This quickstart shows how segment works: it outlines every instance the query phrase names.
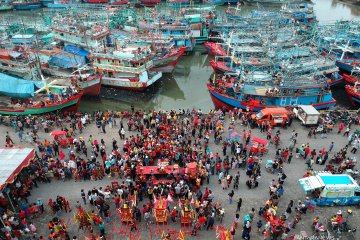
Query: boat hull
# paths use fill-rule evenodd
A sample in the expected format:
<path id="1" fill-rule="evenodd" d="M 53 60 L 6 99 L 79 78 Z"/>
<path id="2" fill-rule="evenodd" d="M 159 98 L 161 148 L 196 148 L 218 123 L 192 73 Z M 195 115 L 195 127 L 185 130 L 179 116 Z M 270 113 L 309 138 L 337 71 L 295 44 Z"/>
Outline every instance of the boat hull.
<path id="1" fill-rule="evenodd" d="M 221 56 L 226 56 L 226 53 L 224 49 L 222 48 L 217 44 L 213 42 L 204 42 L 204 45 L 208 54 L 210 55 Z"/>
<path id="2" fill-rule="evenodd" d="M 13 7 L 14 5 L 15 10 L 32 10 L 41 8 L 41 3 L 39 2 L 32 2 L 34 3 L 28 2 L 30 3 L 13 3 Z"/>
<path id="3" fill-rule="evenodd" d="M 29 108 L 4 108 L 0 109 L 0 114 L 5 115 L 37 115 L 60 110 L 63 111 L 69 111 L 74 112 L 78 109 L 80 102 L 80 101 L 83 94 L 82 92 L 74 96 L 63 102 L 42 107 L 41 106 Z"/>
<path id="4" fill-rule="evenodd" d="M 343 74 L 343 78 L 346 83 L 353 85 L 357 82 L 357 78 L 354 76 L 346 74 Z"/>
<path id="5" fill-rule="evenodd" d="M 87 0 L 87 3 L 92 4 L 107 3 L 110 1 L 108 0 Z"/>
<path id="6" fill-rule="evenodd" d="M 216 89 L 209 84 L 207 85 L 210 95 L 211 98 L 215 106 L 215 108 L 219 109 L 230 110 L 234 108 L 238 108 L 255 111 L 258 111 L 267 107 L 276 107 L 280 106 L 284 107 L 291 106 L 290 104 L 286 105 L 275 105 L 271 106 L 263 105 L 253 105 L 241 100 L 228 96 L 225 94 L 219 93 L 219 92 L 215 90 Z M 335 106 L 336 102 L 334 98 L 330 101 L 326 101 L 318 103 L 314 103 L 310 105 L 312 105 L 317 109 L 327 109 Z M 288 98 L 290 99 L 286 99 L 291 101 L 291 97 Z"/>
<path id="7" fill-rule="evenodd" d="M 177 64 L 183 55 L 186 49 L 187 48 L 183 47 L 176 52 L 172 54 L 169 54 L 165 56 L 162 58 L 157 59 L 153 59 L 154 69 L 155 71 L 159 72 L 168 73 L 172 73 L 174 70 Z"/>
<path id="8" fill-rule="evenodd" d="M 353 66 L 350 64 L 339 61 L 336 61 L 336 66 L 341 70 L 348 72 L 352 72 L 353 70 Z"/>
<path id="9" fill-rule="evenodd" d="M 354 87 L 350 86 L 351 85 L 346 85 L 345 88 L 345 90 L 348 96 L 350 102 L 352 106 L 360 106 L 360 93 L 354 91 Z"/>
<path id="10" fill-rule="evenodd" d="M 41 5 L 45 7 L 49 6 L 48 5 L 48 4 L 53 3 L 54 3 L 54 0 L 41 0 Z"/>
<path id="11" fill-rule="evenodd" d="M 131 79 L 127 78 L 111 78 L 104 76 L 103 75 L 102 81 L 102 85 L 114 88 L 123 89 L 133 91 L 142 91 L 153 84 L 157 81 L 162 77 L 162 73 L 160 72 L 149 78 L 147 82 L 143 82 L 136 80 L 131 81 Z"/>
<path id="12" fill-rule="evenodd" d="M 116 1 L 111 3 L 111 5 L 117 5 L 115 6 L 124 5 L 128 4 L 128 0 L 125 0 L 121 1 Z"/>
<path id="13" fill-rule="evenodd" d="M 13 9 L 14 7 L 11 5 L 4 5 L 0 6 L 0 12 L 3 11 L 8 11 Z"/>
<path id="14" fill-rule="evenodd" d="M 78 85 L 82 90 L 84 95 L 89 96 L 99 96 L 100 91 L 102 83 L 102 77 L 101 75 L 97 75 L 93 77 L 94 78 L 83 82 L 79 82 Z"/>
<path id="15" fill-rule="evenodd" d="M 50 3 L 46 6 L 49 8 L 70 8 L 70 4 L 60 3 Z"/>
<path id="16" fill-rule="evenodd" d="M 230 73 L 234 74 L 237 72 L 235 71 L 234 71 L 228 67 L 226 66 L 225 62 L 217 61 L 212 60 L 212 61 L 209 62 L 211 66 L 216 74 L 225 74 Z"/>

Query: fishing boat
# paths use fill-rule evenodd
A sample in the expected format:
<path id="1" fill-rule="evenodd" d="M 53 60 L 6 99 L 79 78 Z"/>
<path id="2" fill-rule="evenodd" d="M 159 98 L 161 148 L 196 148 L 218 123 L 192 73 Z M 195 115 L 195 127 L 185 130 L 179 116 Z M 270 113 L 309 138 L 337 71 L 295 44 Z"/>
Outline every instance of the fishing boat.
<path id="1" fill-rule="evenodd" d="M 54 0 L 40 0 L 42 6 L 47 7 L 49 3 L 54 3 Z"/>
<path id="2" fill-rule="evenodd" d="M 240 2 L 243 0 L 206 0 L 202 1 L 207 3 L 221 6 L 227 4 L 235 4 Z"/>
<path id="3" fill-rule="evenodd" d="M 87 3 L 92 4 L 100 4 L 105 3 L 103 4 L 108 3 L 109 3 L 109 0 L 86 0 Z"/>
<path id="4" fill-rule="evenodd" d="M 111 5 L 116 5 L 117 6 L 122 5 L 126 5 L 130 2 L 127 0 L 123 0 L 117 1 L 119 0 L 113 0 L 115 1 L 111 1 Z"/>
<path id="5" fill-rule="evenodd" d="M 98 72 L 103 73 L 103 85 L 111 87 L 138 91 L 142 91 L 157 81 L 162 77 L 162 73 L 151 71 L 154 66 L 152 59 L 153 55 L 149 48 L 145 48 L 129 46 L 118 46 L 113 49 L 107 48 L 106 53 L 98 52 L 93 52 L 89 57 L 92 61 L 92 67 Z"/>
<path id="6" fill-rule="evenodd" d="M 74 76 L 70 78 L 58 79 L 56 79 L 54 84 L 64 86 L 69 86 L 73 85 L 77 87 L 77 88 L 81 90 L 84 96 L 89 96 L 98 97 L 99 95 L 102 83 L 102 75 L 100 74 L 84 74 L 78 71 L 76 76 L 74 72 Z"/>
<path id="7" fill-rule="evenodd" d="M 56 0 L 52 3 L 48 3 L 47 6 L 49 8 L 70 8 L 70 6 L 71 6 L 69 1 L 64 1 Z"/>
<path id="8" fill-rule="evenodd" d="M 27 53 L 19 51 L 17 51 L 18 48 L 13 49 L 15 50 L 0 49 L 0 71 L 22 78 L 31 79 L 39 79 L 38 72 L 39 67 L 36 62 L 35 59 L 30 57 Z"/>
<path id="9" fill-rule="evenodd" d="M 41 8 L 41 3 L 40 1 L 26 0 L 19 0 L 21 1 L 16 1 L 12 2 L 12 4 L 16 10 L 30 10 L 37 9 Z"/>
<path id="10" fill-rule="evenodd" d="M 353 75 L 348 75 L 350 74 L 343 73 L 342 76 L 344 80 L 347 84 L 354 85 L 355 83 L 360 82 L 360 80 L 357 76 Z"/>
<path id="11" fill-rule="evenodd" d="M 14 8 L 12 4 L 11 6 L 11 1 L 5 0 L 1 0 L 0 3 L 0 11 L 5 11 L 12 10 Z"/>
<path id="12" fill-rule="evenodd" d="M 145 7 L 154 7 L 159 3 L 162 1 L 160 0 L 140 0 L 140 4 Z"/>
<path id="13" fill-rule="evenodd" d="M 168 0 L 168 3 L 171 7 L 176 8 L 188 6 L 190 5 L 190 1 L 188 0 Z"/>
<path id="14" fill-rule="evenodd" d="M 353 86 L 347 85 L 345 86 L 345 90 L 352 105 L 353 106 L 359 106 L 360 104 L 360 85 L 356 84 Z"/>
<path id="15" fill-rule="evenodd" d="M 144 47 L 145 46 L 149 47 L 152 51 L 153 55 L 151 59 L 153 62 L 154 67 L 153 68 L 154 71 L 165 73 L 172 73 L 174 70 L 177 64 L 183 55 L 186 50 L 186 47 L 178 47 L 174 46 L 173 38 L 160 35 L 131 35 L 126 38 L 126 41 L 122 40 L 122 44 L 127 44 L 131 43 L 136 46 Z"/>
<path id="16" fill-rule="evenodd" d="M 105 47 L 107 43 L 107 37 L 111 34 L 108 27 L 98 23 L 86 22 L 80 22 L 73 18 L 64 18 L 53 20 L 54 22 L 52 29 L 54 34 L 53 38 L 63 44 L 68 45 L 79 47 L 89 51 Z"/>
<path id="17" fill-rule="evenodd" d="M 253 4 L 270 5 L 277 5 L 290 4 L 303 2 L 300 0 L 245 0 L 243 1 L 247 4 Z"/>
<path id="18" fill-rule="evenodd" d="M 223 47 L 222 45 L 223 45 L 222 43 L 212 42 L 207 41 L 205 42 L 204 43 L 204 47 L 205 47 L 207 52 L 209 55 L 222 56 L 226 56 L 227 54 L 227 53 Z"/>
<path id="19" fill-rule="evenodd" d="M 284 107 L 302 104 L 307 105 L 312 105 L 317 109 L 327 109 L 335 106 L 336 102 L 332 95 L 330 90 L 326 90 L 323 86 L 297 87 L 298 88 L 273 87 L 248 85 L 238 86 L 234 89 L 231 83 L 226 82 L 221 84 L 215 83 L 211 83 L 207 84 L 207 87 L 213 102 L 216 108 L 229 110 L 235 108 L 239 108 L 254 111 L 258 111 L 267 107 L 275 107 L 280 106 Z"/>
<path id="20" fill-rule="evenodd" d="M 39 80 L 38 82 L 16 78 L 4 74 L 0 74 L 0 92 L 2 96 L 0 98 L 0 115 L 36 115 L 56 111 L 77 111 L 83 93 L 69 88 L 60 90 L 64 92 L 61 96 L 54 93 L 60 88 L 52 88 L 42 84 Z"/>

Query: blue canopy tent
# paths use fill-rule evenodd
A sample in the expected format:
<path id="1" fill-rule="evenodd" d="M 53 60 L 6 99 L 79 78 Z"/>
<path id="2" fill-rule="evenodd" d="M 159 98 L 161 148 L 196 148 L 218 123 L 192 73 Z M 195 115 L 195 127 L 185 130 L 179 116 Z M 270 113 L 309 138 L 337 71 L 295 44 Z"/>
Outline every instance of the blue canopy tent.
<path id="1" fill-rule="evenodd" d="M 82 66 L 86 64 L 86 62 L 85 57 L 77 55 L 69 54 L 65 53 L 61 53 L 51 57 L 48 63 L 49 63 L 50 66 L 55 66 L 62 69 L 74 69 Z"/>
<path id="2" fill-rule="evenodd" d="M 14 77 L 1 73 L 0 74 L 0 95 L 3 95 L 16 98 L 29 98 L 34 96 L 34 92 L 39 89 L 43 87 L 43 83 L 41 82 L 23 79 Z"/>
<path id="3" fill-rule="evenodd" d="M 77 47 L 72 45 L 67 45 L 64 47 L 64 51 L 77 55 L 84 57 L 88 57 L 89 56 L 89 52 L 86 50 L 82 48 Z"/>

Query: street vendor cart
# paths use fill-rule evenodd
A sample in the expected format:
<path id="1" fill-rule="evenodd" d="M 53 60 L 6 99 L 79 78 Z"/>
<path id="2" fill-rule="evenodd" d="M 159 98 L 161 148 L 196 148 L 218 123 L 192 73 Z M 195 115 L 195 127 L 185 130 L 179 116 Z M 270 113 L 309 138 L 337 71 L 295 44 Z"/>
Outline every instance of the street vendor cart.
<path id="1" fill-rule="evenodd" d="M 268 150 L 268 141 L 257 137 L 253 137 L 252 140 L 252 145 L 250 149 L 250 154 L 253 155 L 264 155 Z"/>

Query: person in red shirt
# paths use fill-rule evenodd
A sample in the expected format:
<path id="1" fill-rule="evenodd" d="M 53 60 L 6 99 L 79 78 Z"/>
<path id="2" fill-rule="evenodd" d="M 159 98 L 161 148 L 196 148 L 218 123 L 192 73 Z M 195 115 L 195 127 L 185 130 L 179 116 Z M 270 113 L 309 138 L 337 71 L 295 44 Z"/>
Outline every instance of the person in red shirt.
<path id="1" fill-rule="evenodd" d="M 173 209 L 174 210 L 172 210 L 170 215 L 171 217 L 172 222 L 176 222 L 177 210 L 175 206 Z"/>
<path id="2" fill-rule="evenodd" d="M 304 157 L 306 160 L 307 157 L 310 153 L 310 148 L 308 147 L 305 148 L 305 153 Z"/>

